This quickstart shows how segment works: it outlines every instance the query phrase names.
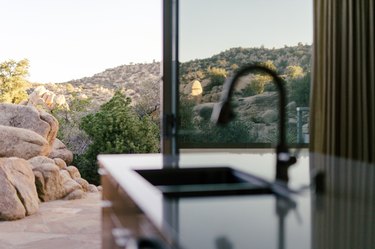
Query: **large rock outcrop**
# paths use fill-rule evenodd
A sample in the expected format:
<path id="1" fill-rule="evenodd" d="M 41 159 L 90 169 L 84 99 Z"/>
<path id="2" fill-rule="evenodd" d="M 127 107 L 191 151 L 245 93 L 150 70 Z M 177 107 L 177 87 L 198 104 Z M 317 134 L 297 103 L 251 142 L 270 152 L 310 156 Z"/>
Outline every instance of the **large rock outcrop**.
<path id="1" fill-rule="evenodd" d="M 21 103 L 22 105 L 35 106 L 40 106 L 47 110 L 51 110 L 55 108 L 63 108 L 69 110 L 69 106 L 66 101 L 65 96 L 61 94 L 57 95 L 53 92 L 45 88 L 45 86 L 37 86 L 29 96 L 29 98 Z"/>
<path id="2" fill-rule="evenodd" d="M 98 190 L 96 186 L 90 184 L 82 178 L 77 168 L 71 164 L 73 160 L 73 153 L 59 140 L 55 137 L 58 131 L 58 122 L 53 116 L 46 112 L 31 106 L 27 106 L 10 104 L 0 104 L 0 216 L 0 220 L 12 220 L 19 219 L 32 214 L 38 210 L 38 205 L 39 201 L 50 201 L 60 199 L 74 199 L 83 198 L 87 192 L 97 192 Z"/>
<path id="3" fill-rule="evenodd" d="M 28 160 L 32 167 L 35 177 L 35 183 L 39 197 L 43 201 L 49 201 L 63 198 L 66 199 L 73 199 L 82 198 L 85 194 L 85 192 L 98 192 L 95 186 L 90 184 L 82 178 L 78 170 L 74 165 L 66 166 L 65 162 L 61 159 L 53 159 L 43 156 L 38 156 Z"/>
<path id="4" fill-rule="evenodd" d="M 32 106 L 27 106 L 5 103 L 0 103 L 0 125 L 21 128 L 33 131 L 45 138 L 52 147 L 57 134 L 58 128 L 58 121 L 51 115 L 42 110 L 39 110 Z"/>
<path id="5" fill-rule="evenodd" d="M 39 206 L 38 197 L 35 184 L 34 175 L 31 169 L 31 165 L 26 160 L 17 158 L 0 158 L 0 193 L 1 197 L 0 206 L 0 220 L 12 220 L 24 218 L 25 216 L 33 214 L 38 211 Z"/>
<path id="6" fill-rule="evenodd" d="M 43 137 L 31 130 L 0 125 L 0 157 L 17 157 L 25 159 L 29 159 L 36 156 L 41 155 L 49 155 L 50 147 L 47 141 Z"/>

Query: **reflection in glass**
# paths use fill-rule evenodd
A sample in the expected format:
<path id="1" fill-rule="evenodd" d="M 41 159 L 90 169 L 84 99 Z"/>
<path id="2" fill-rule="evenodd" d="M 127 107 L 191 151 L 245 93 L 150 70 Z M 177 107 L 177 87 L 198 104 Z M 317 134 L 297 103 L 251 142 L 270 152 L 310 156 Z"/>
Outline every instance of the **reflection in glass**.
<path id="1" fill-rule="evenodd" d="M 310 155 L 310 165 L 312 172 L 322 172 L 325 176 L 325 192 L 314 196 L 312 200 L 312 249 L 325 248 L 341 248 L 345 249 L 358 248 L 373 248 L 375 244 L 375 165 L 369 163 L 344 159 L 331 156 L 314 155 Z"/>

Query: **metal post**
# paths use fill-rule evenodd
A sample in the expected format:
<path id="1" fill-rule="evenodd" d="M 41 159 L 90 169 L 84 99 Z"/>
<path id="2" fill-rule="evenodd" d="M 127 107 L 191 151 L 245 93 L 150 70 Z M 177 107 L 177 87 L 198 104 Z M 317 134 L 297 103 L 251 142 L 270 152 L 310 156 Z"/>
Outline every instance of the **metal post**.
<path id="1" fill-rule="evenodd" d="M 178 0 L 163 0 L 163 60 L 162 64 L 163 82 L 161 89 L 161 102 L 162 118 L 161 122 L 162 126 L 161 143 L 161 152 L 166 160 L 164 162 L 164 167 L 177 167 L 178 159 L 177 132 L 177 125 L 178 99 L 178 29 Z"/>

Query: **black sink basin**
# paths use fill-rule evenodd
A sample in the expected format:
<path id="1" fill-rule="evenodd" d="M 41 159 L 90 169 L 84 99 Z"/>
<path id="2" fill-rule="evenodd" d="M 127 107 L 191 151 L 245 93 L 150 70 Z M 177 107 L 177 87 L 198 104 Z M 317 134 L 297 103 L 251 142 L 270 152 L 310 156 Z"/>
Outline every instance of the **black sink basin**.
<path id="1" fill-rule="evenodd" d="M 270 184 L 267 182 L 257 177 L 234 169 L 229 167 L 203 167 L 199 168 L 187 168 L 165 169 L 134 170 L 150 183 L 160 190 L 165 196 L 170 197 L 208 196 L 223 195 L 256 194 L 268 194 L 272 193 Z"/>

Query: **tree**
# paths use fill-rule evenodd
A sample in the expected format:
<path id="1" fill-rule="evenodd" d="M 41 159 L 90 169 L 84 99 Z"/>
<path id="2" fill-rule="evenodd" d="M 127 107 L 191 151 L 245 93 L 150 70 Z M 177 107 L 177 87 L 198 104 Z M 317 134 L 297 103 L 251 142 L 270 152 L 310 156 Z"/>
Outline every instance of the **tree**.
<path id="1" fill-rule="evenodd" d="M 81 119 L 85 116 L 96 111 L 96 110 L 89 107 L 92 107 L 92 99 L 88 98 L 88 99 L 79 98 L 75 92 L 73 92 L 74 87 L 71 85 L 73 88 L 70 92 L 72 95 L 72 99 L 69 105 L 69 109 L 65 108 L 56 108 L 51 110 L 51 114 L 58 120 L 59 124 L 59 128 L 57 137 L 75 154 L 83 154 L 87 148 L 90 143 L 90 139 L 84 131 L 80 129 L 79 124 Z"/>
<path id="2" fill-rule="evenodd" d="M 272 61 L 270 60 L 266 60 L 268 61 L 261 62 L 260 64 L 265 67 L 266 67 L 271 70 L 276 71 L 276 67 Z"/>
<path id="3" fill-rule="evenodd" d="M 18 103 L 25 99 L 27 99 L 28 95 L 26 91 L 29 87 L 29 82 L 25 78 L 28 74 L 29 62 L 26 58 L 17 62 L 14 60 L 10 60 L 0 63 L 0 102 L 14 103 Z"/>
<path id="4" fill-rule="evenodd" d="M 137 101 L 135 108 L 136 112 L 141 116 L 145 115 L 146 114 L 150 114 L 154 111 L 158 109 L 160 105 L 160 93 L 159 95 L 160 88 L 160 81 L 146 80 L 142 82 L 142 86 L 140 90 L 140 97 Z"/>
<path id="5" fill-rule="evenodd" d="M 111 100 L 101 106 L 99 111 L 94 114 L 90 114 L 81 119 L 81 127 L 89 136 L 92 142 L 89 146 L 86 152 L 82 155 L 77 157 L 75 162 L 84 178 L 93 183 L 99 184 L 99 176 L 97 173 L 96 156 L 101 153 L 108 154 L 131 153 L 150 153 L 159 151 L 159 127 L 152 121 L 148 115 L 141 117 L 130 106 L 130 98 L 126 98 L 120 91 L 117 91 Z"/>
<path id="6" fill-rule="evenodd" d="M 295 79 L 300 78 L 304 76 L 303 68 L 299 66 L 289 66 L 286 68 L 287 74 L 291 79 Z"/>
<path id="7" fill-rule="evenodd" d="M 266 89 L 268 89 L 273 90 L 272 77 L 263 73 L 258 73 L 251 77 L 250 76 L 250 81 L 242 91 L 241 93 L 243 97 L 246 97 L 255 95 L 263 93 Z M 276 67 L 272 61 L 271 60 L 267 60 L 267 61 L 262 62 L 259 64 L 267 68 L 276 72 Z"/>
<path id="8" fill-rule="evenodd" d="M 230 66 L 230 67 L 232 71 L 236 71 L 239 67 L 238 64 L 235 63 Z"/>
<path id="9" fill-rule="evenodd" d="M 288 83 L 289 97 L 290 101 L 295 101 L 297 105 L 297 106 L 304 107 L 309 107 L 310 93 L 311 75 L 310 71 L 309 73 L 307 73 L 302 77 L 291 80 L 289 84 Z"/>
<path id="10" fill-rule="evenodd" d="M 178 138 L 180 143 L 187 143 L 191 141 L 193 136 L 189 133 L 193 133 L 195 130 L 193 119 L 194 119 L 194 114 L 193 109 L 195 105 L 195 104 L 194 100 L 182 97 L 180 98 L 179 113 L 179 129 L 180 131 L 184 131 Z"/>

